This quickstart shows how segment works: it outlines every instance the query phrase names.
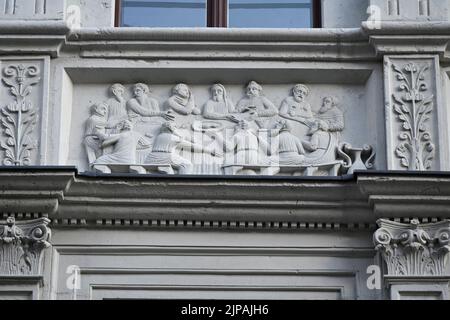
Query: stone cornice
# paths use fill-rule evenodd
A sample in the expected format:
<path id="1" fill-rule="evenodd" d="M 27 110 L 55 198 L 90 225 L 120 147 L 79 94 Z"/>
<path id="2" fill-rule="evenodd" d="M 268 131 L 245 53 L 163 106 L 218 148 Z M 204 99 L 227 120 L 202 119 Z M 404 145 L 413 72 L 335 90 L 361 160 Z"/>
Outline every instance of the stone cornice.
<path id="1" fill-rule="evenodd" d="M 191 59 L 196 60 L 207 59 L 211 60 L 218 59 L 244 60 L 341 61 L 379 60 L 383 54 L 411 54 L 418 53 L 439 54 L 442 60 L 448 60 L 447 45 L 450 39 L 450 22 L 381 22 L 381 28 L 371 29 L 367 22 L 363 22 L 361 28 L 324 29 L 263 29 L 177 28 L 86 28 L 70 30 L 66 22 L 58 20 L 38 21 L 16 21 L 0 20 L 0 54 L 46 54 L 56 57 L 61 51 L 77 49 L 82 57 Z"/>
<path id="2" fill-rule="evenodd" d="M 367 22 L 362 22 L 362 29 L 368 36 L 371 43 L 379 56 L 390 54 L 438 54 L 442 60 L 449 61 L 447 50 L 447 46 L 450 40 L 450 23 L 446 22 L 416 22 L 402 21 L 400 22 L 382 22 L 379 28 L 371 28 Z"/>
<path id="3" fill-rule="evenodd" d="M 219 59 L 236 60 L 287 60 L 291 61 L 308 60 L 334 61 L 347 60 L 369 60 L 374 58 L 375 54 L 369 43 L 366 35 L 359 29 L 235 29 L 191 28 L 104 28 L 100 29 L 86 29 L 74 30 L 68 37 L 67 48 L 75 47 L 79 49 L 82 57 L 122 58 L 159 58 L 164 59 L 215 60 Z"/>
<path id="4" fill-rule="evenodd" d="M 44 167 L 32 168 L 34 167 L 24 168 L 16 168 L 0 167 L 0 212 L 5 213 L 39 213 L 47 215 L 56 212 L 60 201 L 63 199 L 64 193 L 69 187 L 74 177 L 76 170 L 73 168 L 62 167 L 49 169 Z"/>
<path id="5" fill-rule="evenodd" d="M 257 42 L 261 41 L 278 42 L 325 41 L 345 41 L 354 42 L 367 40 L 367 36 L 358 28 L 336 29 L 327 28 L 317 29 L 297 29 L 247 28 L 230 29 L 218 28 L 135 28 L 85 28 L 72 31 L 67 40 L 74 41 L 88 41 L 99 40 L 118 41 L 122 40 L 135 41 L 141 40 L 146 41 L 220 41 L 228 42 L 233 41 Z"/>
<path id="6" fill-rule="evenodd" d="M 387 173 L 382 173 L 362 174 L 358 175 L 357 184 L 360 186 L 360 190 L 366 195 L 369 202 L 373 208 L 374 216 L 379 217 L 384 217 L 399 218 L 408 216 L 411 217 L 433 217 L 446 218 L 450 216 L 450 176 L 446 173 L 436 173 L 391 172 Z"/>
<path id="7" fill-rule="evenodd" d="M 109 227 L 113 226 L 130 227 L 146 226 L 165 227 L 203 227 L 208 228 L 227 227 L 265 229 L 314 229 L 367 228 L 374 224 L 378 218 L 397 219 L 442 219 L 450 217 L 450 176 L 442 173 L 428 174 L 409 172 L 359 172 L 352 176 L 323 179 L 314 178 L 216 177 L 129 175 L 125 176 L 109 175 L 78 175 L 75 169 L 67 168 L 39 168 L 22 169 L 1 168 L 0 173 L 0 212 L 15 214 L 19 218 L 25 213 L 36 213 L 47 216 L 60 225 L 66 227 Z"/>
<path id="8" fill-rule="evenodd" d="M 57 57 L 62 46 L 66 40 L 66 36 L 70 30 L 66 23 L 62 21 L 10 21 L 0 20 L 0 54 L 4 55 L 8 54 L 13 55 L 23 54 L 44 55 L 49 55 L 53 57 Z"/>

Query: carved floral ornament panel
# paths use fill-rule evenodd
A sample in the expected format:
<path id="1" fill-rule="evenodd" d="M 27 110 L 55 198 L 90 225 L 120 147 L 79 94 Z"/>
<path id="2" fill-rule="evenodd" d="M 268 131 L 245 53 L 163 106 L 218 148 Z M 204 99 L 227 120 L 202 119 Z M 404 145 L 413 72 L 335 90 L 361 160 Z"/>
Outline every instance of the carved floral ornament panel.
<path id="1" fill-rule="evenodd" d="M 3 137 L 0 142 L 0 148 L 4 151 L 3 165 L 10 165 L 19 166 L 31 164 L 33 156 L 37 149 L 37 141 L 33 138 L 38 117 L 37 110 L 29 98 L 32 93 L 33 87 L 41 81 L 39 67 L 34 64 L 11 64 L 6 66 L 3 70 L 2 82 L 9 88 L 9 92 L 12 97 L 12 101 L 8 104 L 0 105 L 0 123 Z"/>
<path id="2" fill-rule="evenodd" d="M 436 113 L 435 106 L 436 93 L 434 91 L 432 84 L 433 80 L 432 59 L 416 61 L 416 60 L 407 61 L 403 60 L 389 59 L 390 63 L 388 72 L 392 75 L 391 83 L 386 84 L 390 91 L 389 96 L 394 126 L 392 139 L 393 139 L 392 149 L 396 159 L 395 167 L 411 170 L 417 170 L 421 171 L 433 169 L 435 167 L 436 149 L 435 139 L 437 138 L 437 133 L 433 126 L 433 119 Z"/>
<path id="3" fill-rule="evenodd" d="M 374 149 L 368 145 L 357 148 L 346 142 L 341 141 L 341 133 L 345 128 L 345 116 L 339 106 L 339 101 L 333 96 L 323 97 L 322 104 L 316 114 L 308 101 L 310 90 L 306 85 L 297 84 L 278 108 L 264 95 L 263 86 L 252 80 L 247 86 L 245 96 L 236 103 L 229 98 L 226 87 L 218 83 L 210 87 L 210 98 L 206 101 L 197 101 L 188 84 L 180 83 L 173 87 L 171 96 L 161 105 L 151 92 L 148 84 L 138 83 L 131 86 L 133 97 L 127 101 L 123 96 L 127 89 L 121 84 L 113 84 L 109 89 L 110 97 L 91 106 L 91 114 L 85 123 L 84 145 L 90 166 L 95 171 L 104 173 L 119 172 L 173 174 L 238 175 L 279 175 L 334 176 L 372 168 L 375 155 Z"/>

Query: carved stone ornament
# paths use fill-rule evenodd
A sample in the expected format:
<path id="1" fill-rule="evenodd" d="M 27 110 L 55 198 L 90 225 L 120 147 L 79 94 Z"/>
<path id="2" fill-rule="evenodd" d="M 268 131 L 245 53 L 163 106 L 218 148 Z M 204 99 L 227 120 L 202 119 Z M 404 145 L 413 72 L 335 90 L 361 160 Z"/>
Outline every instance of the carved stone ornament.
<path id="1" fill-rule="evenodd" d="M 374 244 L 386 263 L 389 276 L 440 276 L 445 274 L 445 268 L 447 261 L 448 252 L 450 251 L 450 220 L 429 224 L 420 224 L 418 220 L 412 220 L 410 224 L 405 224 L 394 222 L 388 220 L 380 219 L 377 223 L 380 228 L 374 233 Z"/>
<path id="2" fill-rule="evenodd" d="M 1 109 L 1 124 L 6 140 L 1 142 L 0 145 L 5 152 L 4 165 L 16 165 L 14 166 L 29 165 L 31 162 L 32 153 L 36 148 L 37 144 L 32 135 L 38 118 L 36 110 L 27 98 L 32 93 L 32 87 L 40 82 L 39 69 L 35 66 L 27 66 L 21 64 L 17 65 L 10 65 L 3 70 L 4 75 L 3 80 L 4 84 L 10 88 L 10 94 L 14 97 L 14 101 Z"/>
<path id="3" fill-rule="evenodd" d="M 84 144 L 91 169 L 103 173 L 121 172 L 175 174 L 246 175 L 279 175 L 332 176 L 373 168 L 374 151 L 372 147 L 354 148 L 346 142 L 341 149 L 341 133 L 345 128 L 345 118 L 338 99 L 332 96 L 323 97 L 320 105 L 315 108 L 307 101 L 311 91 L 305 84 L 297 84 L 291 90 L 291 96 L 285 98 L 279 108 L 264 95 L 263 86 L 252 80 L 245 88 L 245 95 L 236 105 L 227 93 L 226 87 L 218 82 L 209 88 L 210 96 L 207 101 L 199 101 L 194 98 L 193 90 L 186 84 L 181 83 L 174 86 L 170 97 L 164 101 L 160 101 L 147 84 L 138 83 L 131 86 L 131 97 L 127 102 L 124 96 L 126 87 L 117 83 L 110 87 L 111 97 L 91 106 L 91 116 L 86 120 Z"/>
<path id="4" fill-rule="evenodd" d="M 398 137 L 401 141 L 397 146 L 395 150 L 395 155 L 401 160 L 401 165 L 409 170 L 420 170 L 422 171 L 430 169 L 435 155 L 435 146 L 432 141 L 432 136 L 427 124 L 434 107 L 433 104 L 434 95 L 429 93 L 429 89 L 425 79 L 425 74 L 429 68 L 427 65 L 420 66 L 412 62 L 401 67 L 393 63 L 392 66 L 398 82 L 399 93 L 391 94 L 394 102 L 393 109 L 401 123 L 401 131 Z"/>
<path id="5" fill-rule="evenodd" d="M 48 227 L 50 220 L 46 218 L 42 218 L 30 221 L 16 222 L 14 217 L 9 217 L 5 223 L 0 224 L 0 275 L 36 275 L 40 274 L 41 257 L 43 249 L 50 246 L 49 242 L 52 233 Z"/>

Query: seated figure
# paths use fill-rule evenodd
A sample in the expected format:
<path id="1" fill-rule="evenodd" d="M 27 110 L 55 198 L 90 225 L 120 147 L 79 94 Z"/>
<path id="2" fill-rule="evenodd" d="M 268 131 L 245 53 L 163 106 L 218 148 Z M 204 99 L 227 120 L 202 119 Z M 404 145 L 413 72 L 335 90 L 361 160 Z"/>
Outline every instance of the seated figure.
<path id="1" fill-rule="evenodd" d="M 128 116 L 126 108 L 126 101 L 124 97 L 125 89 L 122 84 L 116 83 L 111 86 L 110 91 L 112 97 L 105 102 L 108 106 L 108 122 L 110 126 L 115 126 L 120 122 L 124 120 L 128 119 Z"/>
<path id="2" fill-rule="evenodd" d="M 231 115 L 236 112 L 235 107 L 230 99 L 228 98 L 225 87 L 221 84 L 215 84 L 210 88 L 211 95 L 211 99 L 206 102 L 203 109 L 203 116 L 205 119 L 218 120 L 226 120 L 238 123 L 238 121 L 235 116 Z"/>
<path id="3" fill-rule="evenodd" d="M 279 134 L 278 143 L 278 159 L 273 159 L 274 161 L 278 160 L 279 165 L 284 166 L 299 166 L 304 164 L 305 160 L 305 150 L 303 146 L 304 142 L 297 137 L 291 133 L 291 128 L 287 121 L 283 121 L 280 123 L 281 127 Z"/>
<path id="4" fill-rule="evenodd" d="M 85 148 L 88 158 L 89 164 L 94 163 L 97 158 L 101 153 L 101 143 L 109 136 L 106 134 L 107 124 L 107 116 L 108 106 L 104 103 L 99 103 L 91 106 L 91 115 L 88 119 L 85 124 L 85 133 L 84 142 Z"/>
<path id="5" fill-rule="evenodd" d="M 224 145 L 227 151 L 234 151 L 235 155 L 234 164 L 257 165 L 267 165 L 269 161 L 266 159 L 260 159 L 259 154 L 260 149 L 267 151 L 268 149 L 268 145 L 266 141 L 260 137 L 254 132 L 249 128 L 249 124 L 246 120 L 241 120 L 231 141 L 225 141 Z"/>
<path id="6" fill-rule="evenodd" d="M 128 101 L 126 106 L 129 120 L 134 121 L 142 117 L 161 117 L 168 121 L 174 118 L 170 113 L 160 111 L 159 104 L 157 100 L 153 98 L 148 96 L 150 91 L 148 86 L 142 83 L 138 83 L 134 85 L 134 98 Z"/>
<path id="7" fill-rule="evenodd" d="M 267 119 L 278 115 L 278 111 L 274 104 L 267 98 L 262 95 L 262 88 L 256 81 L 251 81 L 247 87 L 246 97 L 240 100 L 237 107 L 237 111 L 240 113 L 249 113 L 253 120 L 257 123 L 260 128 L 264 128 L 266 125 Z"/>
<path id="8" fill-rule="evenodd" d="M 306 97 L 310 94 L 309 88 L 302 84 L 298 84 L 293 87 L 292 92 L 292 96 L 286 98 L 282 103 L 280 110 L 280 116 L 287 119 L 291 120 L 296 121 L 305 125 L 309 126 L 309 125 L 313 119 L 313 115 L 312 110 L 310 104 L 305 101 Z"/>
<path id="9" fill-rule="evenodd" d="M 324 97 L 322 105 L 317 116 L 319 119 L 324 121 L 327 123 L 329 132 L 341 132 L 345 129 L 344 114 L 338 107 L 338 102 L 337 98 L 333 97 Z"/>
<path id="10" fill-rule="evenodd" d="M 167 122 L 162 125 L 160 133 L 155 139 L 153 144 L 152 151 L 147 157 L 144 164 L 158 165 L 165 166 L 169 165 L 178 170 L 178 173 L 183 174 L 188 174 L 192 173 L 193 165 L 191 161 L 177 154 L 176 149 L 184 146 L 193 149 L 194 152 L 206 152 L 215 155 L 214 151 L 186 140 L 173 122 Z"/>
<path id="11" fill-rule="evenodd" d="M 132 131 L 133 124 L 128 120 L 123 120 L 117 127 L 120 133 L 111 135 L 104 140 L 102 144 L 102 149 L 111 146 L 114 148 L 110 154 L 106 154 L 98 158 L 94 163 L 94 165 L 101 164 L 101 165 L 114 164 L 136 164 L 136 151 L 138 147 L 143 148 L 147 148 L 149 147 L 148 143 L 143 136 Z"/>
<path id="12" fill-rule="evenodd" d="M 175 86 L 172 91 L 172 95 L 166 102 L 166 107 L 170 110 L 172 110 L 182 115 L 188 115 L 192 114 L 197 115 L 201 114 L 200 109 L 196 107 L 194 96 L 190 89 L 186 84 L 180 83 Z"/>
<path id="13" fill-rule="evenodd" d="M 335 136 L 329 132 L 329 126 L 325 121 L 321 120 L 316 120 L 311 127 L 308 133 L 310 137 L 310 141 L 303 141 L 303 145 L 306 151 L 310 152 L 306 154 L 305 163 L 310 164 L 319 164 L 328 163 L 336 161 L 337 155 L 338 142 Z"/>

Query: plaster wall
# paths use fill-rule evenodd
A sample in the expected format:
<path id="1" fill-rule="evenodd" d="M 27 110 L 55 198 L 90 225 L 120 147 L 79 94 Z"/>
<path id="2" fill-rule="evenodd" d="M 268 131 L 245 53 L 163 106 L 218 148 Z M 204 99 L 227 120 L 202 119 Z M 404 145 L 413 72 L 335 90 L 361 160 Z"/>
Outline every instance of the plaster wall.
<path id="1" fill-rule="evenodd" d="M 367 10 L 369 6 L 369 0 L 322 0 L 322 24 L 324 28 L 357 28 L 361 26 L 362 21 L 366 21 L 368 17 Z"/>
<path id="2" fill-rule="evenodd" d="M 259 234 L 235 232 L 138 231 L 116 230 L 61 230 L 55 230 L 52 264 L 55 276 L 50 294 L 56 299 L 73 299 L 73 292 L 65 286 L 68 276 L 66 270 L 70 265 L 80 266 L 82 287 L 77 292 L 77 299 L 135 298 L 146 299 L 182 299 L 188 297 L 195 299 L 272 299 L 276 293 L 277 299 L 381 299 L 381 290 L 369 290 L 366 285 L 368 266 L 374 264 L 374 252 L 364 232 L 338 233 L 307 232 L 302 234 L 289 233 Z"/>

